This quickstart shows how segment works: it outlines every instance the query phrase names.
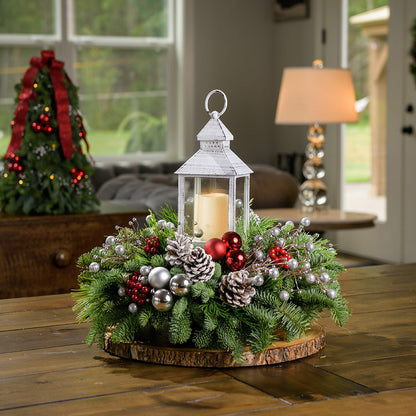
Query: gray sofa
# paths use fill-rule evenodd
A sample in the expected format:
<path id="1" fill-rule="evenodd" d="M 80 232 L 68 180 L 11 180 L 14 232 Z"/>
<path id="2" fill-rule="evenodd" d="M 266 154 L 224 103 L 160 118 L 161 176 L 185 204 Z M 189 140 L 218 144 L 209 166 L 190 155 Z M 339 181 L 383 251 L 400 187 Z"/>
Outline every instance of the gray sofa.
<path id="1" fill-rule="evenodd" d="M 150 164 L 145 163 L 125 164 L 97 164 L 91 179 L 97 193 L 97 197 L 102 201 L 107 201 L 131 207 L 139 211 L 145 211 L 149 209 L 156 212 L 167 203 L 177 210 L 177 177 L 174 173 L 182 164 L 182 162 L 162 162 Z M 278 208 L 293 207 L 297 199 L 298 191 L 298 184 L 295 178 L 290 174 L 267 165 L 250 165 L 251 169 L 255 172 L 250 177 L 250 195 L 253 200 L 252 209 L 269 208 Z"/>

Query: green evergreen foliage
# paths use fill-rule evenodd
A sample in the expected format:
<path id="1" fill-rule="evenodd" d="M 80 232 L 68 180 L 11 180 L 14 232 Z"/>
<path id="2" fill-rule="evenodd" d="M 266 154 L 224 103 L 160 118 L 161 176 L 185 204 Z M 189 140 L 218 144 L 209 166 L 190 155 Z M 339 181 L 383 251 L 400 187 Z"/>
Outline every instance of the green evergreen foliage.
<path id="1" fill-rule="evenodd" d="M 262 270 L 263 283 L 255 288 L 255 294 L 246 306 L 240 307 L 227 303 L 220 297 L 220 286 L 223 276 L 231 273 L 223 260 L 216 262 L 214 275 L 207 281 L 193 282 L 187 293 L 180 295 L 171 294 L 173 301 L 170 309 L 160 310 L 153 306 L 149 296 L 148 301 L 129 311 L 132 301 L 122 290 L 128 290 L 128 282 L 143 266 L 166 267 L 171 275 L 186 274 L 183 267 L 170 266 L 164 257 L 167 238 L 174 238 L 174 229 L 157 222 L 163 219 L 176 224 L 177 220 L 170 209 L 164 211 L 167 216 L 150 213 L 145 229 L 120 228 L 116 237 L 117 243 L 126 247 L 123 256 L 116 254 L 112 246 L 97 247 L 79 257 L 78 264 L 81 269 L 79 276 L 80 288 L 73 293 L 76 303 L 74 308 L 80 321 L 91 322 L 91 329 L 87 339 L 88 344 L 95 342 L 102 345 L 106 333 L 111 332 L 111 337 L 114 342 L 134 340 L 152 342 L 151 336 L 160 333 L 167 334 L 170 344 L 177 345 L 185 344 L 200 348 L 225 349 L 232 352 L 237 362 L 242 362 L 247 348 L 253 353 L 262 352 L 277 339 L 293 340 L 307 333 L 323 311 L 327 309 L 337 325 L 345 325 L 350 314 L 347 302 L 342 297 L 338 277 L 344 267 L 335 261 L 336 252 L 330 243 L 306 232 L 302 228 L 296 229 L 291 226 L 279 226 L 279 234 L 272 236 L 270 229 L 275 226 L 274 221 L 260 218 L 251 213 L 248 231 L 242 235 L 246 254 L 259 250 L 268 253 L 278 238 L 284 240 L 284 247 L 299 264 L 294 270 L 275 263 L 268 255 L 260 266 L 254 256 L 250 256 L 245 269 L 252 278 Z M 159 237 L 160 245 L 157 254 L 150 255 L 142 250 L 147 237 Z M 279 276 L 273 279 L 267 275 L 270 267 L 279 267 Z M 318 278 L 323 272 L 329 275 L 329 282 L 322 283 Z M 309 284 L 304 276 L 311 272 L 317 279 Z M 283 290 L 289 293 L 289 300 L 282 300 L 280 295 Z M 92 262 L 100 263 L 100 270 L 89 269 Z M 333 289 L 337 295 L 333 298 L 328 296 L 327 289 Z M 314 249 L 307 250 L 307 243 L 313 243 Z"/>
<path id="2" fill-rule="evenodd" d="M 66 214 L 75 214 L 95 211 L 99 203 L 89 177 L 94 172 L 90 160 L 82 153 L 83 140 L 85 132 L 79 113 L 79 107 L 77 89 L 67 77 L 63 69 L 63 78 L 68 97 L 70 113 L 70 121 L 72 132 L 73 153 L 69 160 L 64 156 L 59 135 L 59 127 L 57 117 L 57 105 L 50 76 L 47 67 L 42 67 L 36 75 L 32 94 L 28 101 L 28 110 L 21 145 L 15 154 L 8 155 L 4 162 L 4 170 L 1 174 L 0 181 L 0 211 L 12 214 L 45 214 L 49 215 Z M 43 124 L 50 127 L 51 131 L 37 130 L 35 126 L 40 126 L 42 120 L 48 120 Z M 17 95 L 15 103 L 19 103 L 19 95 L 22 89 L 22 82 L 15 87 Z"/>

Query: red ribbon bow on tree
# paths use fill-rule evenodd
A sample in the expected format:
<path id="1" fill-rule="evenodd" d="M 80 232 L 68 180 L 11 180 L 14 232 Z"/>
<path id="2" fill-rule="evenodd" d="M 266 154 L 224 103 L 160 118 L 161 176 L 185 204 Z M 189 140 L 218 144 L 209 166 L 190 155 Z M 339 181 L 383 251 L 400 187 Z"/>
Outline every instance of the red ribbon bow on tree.
<path id="1" fill-rule="evenodd" d="M 47 67 L 52 83 L 54 90 L 55 100 L 57 108 L 57 118 L 59 129 L 59 136 L 64 155 L 66 159 L 70 159 L 73 153 L 72 130 L 69 115 L 69 102 L 62 69 L 64 65 L 63 62 L 55 59 L 54 51 L 50 50 L 43 50 L 40 57 L 32 57 L 30 61 L 30 68 L 27 69 L 22 80 L 22 88 L 19 97 L 19 102 L 15 114 L 11 141 L 4 158 L 10 157 L 17 152 L 21 145 L 25 127 L 29 104 L 29 98 L 31 97 L 34 80 L 39 70 L 44 67 Z"/>

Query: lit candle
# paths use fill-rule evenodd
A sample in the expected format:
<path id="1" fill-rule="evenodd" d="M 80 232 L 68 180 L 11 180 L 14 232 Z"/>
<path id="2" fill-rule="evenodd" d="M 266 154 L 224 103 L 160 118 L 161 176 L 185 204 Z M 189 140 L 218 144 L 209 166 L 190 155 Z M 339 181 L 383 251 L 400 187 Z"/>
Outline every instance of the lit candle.
<path id="1" fill-rule="evenodd" d="M 228 231 L 228 195 L 224 193 L 210 193 L 206 194 L 198 194 L 195 209 L 196 213 L 195 217 L 196 223 L 195 228 L 203 231 L 202 240 L 206 241 L 212 238 L 220 238 L 224 233 Z"/>

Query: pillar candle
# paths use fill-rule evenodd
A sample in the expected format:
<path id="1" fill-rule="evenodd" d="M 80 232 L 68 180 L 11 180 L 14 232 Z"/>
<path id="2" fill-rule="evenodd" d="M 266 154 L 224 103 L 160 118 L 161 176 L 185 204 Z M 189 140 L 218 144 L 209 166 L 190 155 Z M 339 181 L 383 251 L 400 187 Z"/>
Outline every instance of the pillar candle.
<path id="1" fill-rule="evenodd" d="M 198 194 L 197 197 L 195 209 L 195 217 L 196 223 L 195 228 L 203 230 L 202 240 L 206 241 L 212 238 L 220 238 L 224 233 L 228 231 L 228 195 L 224 193 L 209 193 L 207 194 Z"/>

